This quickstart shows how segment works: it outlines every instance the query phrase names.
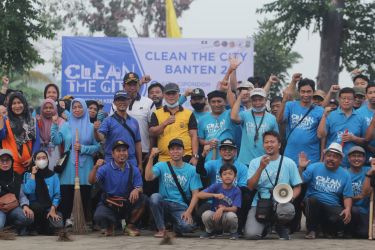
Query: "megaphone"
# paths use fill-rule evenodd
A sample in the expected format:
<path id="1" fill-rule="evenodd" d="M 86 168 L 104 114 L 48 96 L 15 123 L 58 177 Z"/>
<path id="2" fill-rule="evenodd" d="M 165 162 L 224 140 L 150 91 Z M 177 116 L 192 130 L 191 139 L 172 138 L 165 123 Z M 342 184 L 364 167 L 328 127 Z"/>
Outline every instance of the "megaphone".
<path id="1" fill-rule="evenodd" d="M 273 190 L 273 196 L 275 201 L 281 204 L 287 203 L 292 200 L 293 195 L 293 191 L 291 186 L 287 184 L 278 184 Z"/>

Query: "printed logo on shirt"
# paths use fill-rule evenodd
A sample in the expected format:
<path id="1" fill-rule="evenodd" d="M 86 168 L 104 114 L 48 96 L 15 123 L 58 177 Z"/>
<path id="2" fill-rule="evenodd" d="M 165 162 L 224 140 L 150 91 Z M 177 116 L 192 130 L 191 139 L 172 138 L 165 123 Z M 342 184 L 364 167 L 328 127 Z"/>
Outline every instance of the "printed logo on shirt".
<path id="1" fill-rule="evenodd" d="M 341 143 L 342 141 L 342 135 L 343 135 L 345 131 L 338 131 L 337 133 L 337 137 L 336 142 Z M 348 134 L 353 135 L 354 135 L 352 132 L 348 131 Z"/>
<path id="2" fill-rule="evenodd" d="M 177 188 L 176 184 L 173 178 L 172 174 L 168 173 L 164 173 L 163 178 L 164 185 L 168 188 L 172 188 L 176 187 Z M 182 188 L 183 187 L 186 185 L 187 181 L 188 182 L 186 177 L 184 176 L 178 175 L 176 174 L 178 180 Z"/>
<path id="3" fill-rule="evenodd" d="M 224 130 L 225 126 L 225 120 L 222 120 L 222 121 L 214 123 L 207 124 L 206 126 L 207 134 L 208 132 L 208 137 L 215 137 L 220 134 L 218 133 L 221 132 Z"/>
<path id="4" fill-rule="evenodd" d="M 371 122 L 372 118 L 373 117 L 365 117 L 366 122 L 367 126 L 369 126 Z"/>
<path id="5" fill-rule="evenodd" d="M 251 122 L 246 122 L 246 130 L 248 134 L 253 133 L 255 132 L 256 128 L 256 127 L 255 123 L 250 121 Z M 262 124 L 260 127 L 258 132 L 261 134 L 262 134 L 269 129 L 268 128 L 267 124 Z"/>
<path id="6" fill-rule="evenodd" d="M 361 194 L 362 190 L 362 182 L 361 180 L 357 182 L 352 182 L 353 195 L 356 196 Z"/>
<path id="7" fill-rule="evenodd" d="M 314 117 L 308 116 L 306 116 L 303 120 L 298 126 L 297 128 L 305 130 L 307 130 L 311 129 L 315 121 Z M 304 114 L 292 114 L 291 117 L 291 126 L 292 128 L 296 126 L 304 116 Z"/>
<path id="8" fill-rule="evenodd" d="M 341 186 L 341 181 L 339 180 L 333 179 L 327 176 L 328 177 L 320 176 L 316 176 L 315 188 L 318 192 L 319 191 L 330 193 L 334 193 L 338 192 Z"/>

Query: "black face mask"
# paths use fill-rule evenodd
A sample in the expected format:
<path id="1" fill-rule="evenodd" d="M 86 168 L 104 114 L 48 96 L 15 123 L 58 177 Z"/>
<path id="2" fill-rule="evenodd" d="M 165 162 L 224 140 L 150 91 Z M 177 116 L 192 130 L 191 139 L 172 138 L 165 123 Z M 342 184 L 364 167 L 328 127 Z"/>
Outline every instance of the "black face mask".
<path id="1" fill-rule="evenodd" d="M 192 103 L 192 108 L 193 106 L 194 110 L 199 112 L 203 111 L 204 107 L 205 107 L 205 103 L 194 103 L 193 105 Z"/>

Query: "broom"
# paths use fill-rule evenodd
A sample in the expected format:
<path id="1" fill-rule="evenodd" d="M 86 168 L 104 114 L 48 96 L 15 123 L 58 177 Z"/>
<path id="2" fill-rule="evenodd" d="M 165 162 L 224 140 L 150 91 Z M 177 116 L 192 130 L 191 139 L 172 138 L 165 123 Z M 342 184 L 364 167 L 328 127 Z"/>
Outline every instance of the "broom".
<path id="1" fill-rule="evenodd" d="M 374 193 L 372 189 L 370 196 L 369 213 L 369 228 L 368 232 L 369 240 L 373 240 L 374 228 Z"/>
<path id="2" fill-rule="evenodd" d="M 80 189 L 80 183 L 78 167 L 79 163 L 79 153 L 80 152 L 76 151 L 75 168 L 76 172 L 74 190 L 74 191 L 73 212 L 72 210 L 74 222 L 73 225 L 73 232 L 77 234 L 82 234 L 86 233 L 85 217 L 84 214 L 81 196 Z M 76 143 L 80 142 L 79 141 L 78 133 L 78 129 L 76 129 Z"/>

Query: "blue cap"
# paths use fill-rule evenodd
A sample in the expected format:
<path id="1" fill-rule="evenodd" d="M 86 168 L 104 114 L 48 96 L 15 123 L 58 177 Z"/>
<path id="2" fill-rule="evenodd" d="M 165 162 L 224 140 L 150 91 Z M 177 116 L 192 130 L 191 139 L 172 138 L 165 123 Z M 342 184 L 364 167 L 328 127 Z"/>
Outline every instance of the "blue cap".
<path id="1" fill-rule="evenodd" d="M 114 96 L 114 100 L 121 99 L 131 99 L 131 98 L 126 91 L 120 90 L 116 92 Z"/>

